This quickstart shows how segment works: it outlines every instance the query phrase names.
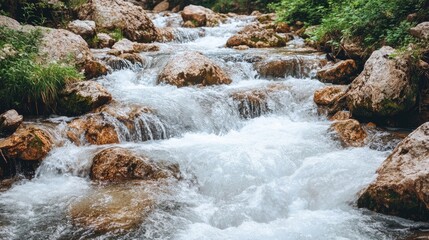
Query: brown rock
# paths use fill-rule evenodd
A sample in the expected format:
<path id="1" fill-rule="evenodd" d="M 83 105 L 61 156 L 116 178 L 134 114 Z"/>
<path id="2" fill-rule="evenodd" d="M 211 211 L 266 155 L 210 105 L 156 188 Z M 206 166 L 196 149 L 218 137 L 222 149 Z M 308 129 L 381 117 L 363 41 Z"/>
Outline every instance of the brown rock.
<path id="1" fill-rule="evenodd" d="M 96 145 L 110 144 L 119 143 L 119 137 L 115 127 L 113 123 L 109 121 L 108 116 L 102 113 L 96 114 L 89 114 L 83 117 L 74 120 L 68 124 L 69 130 L 68 128 L 67 134 L 68 138 L 77 145 L 81 145 L 85 143 L 88 143 Z"/>
<path id="2" fill-rule="evenodd" d="M 185 7 L 181 13 L 182 18 L 184 23 L 189 27 L 213 26 L 215 26 L 219 24 L 222 20 L 222 19 L 221 15 L 215 13 L 211 10 L 207 8 L 200 6 L 193 5 L 189 5 Z M 186 22 L 191 22 L 189 23 Z"/>
<path id="3" fill-rule="evenodd" d="M 411 56 L 406 55 L 398 56 L 394 56 L 395 50 L 390 47 L 384 47 L 379 50 L 373 52 L 373 53 L 366 63 L 363 72 L 353 81 L 347 94 L 347 105 L 354 116 L 367 117 L 391 117 L 408 111 L 416 104 L 417 92 L 417 83 L 413 79 L 411 69 L 412 64 L 411 60 Z"/>
<path id="4" fill-rule="evenodd" d="M 358 203 L 358 207 L 364 207 L 377 212 L 385 214 L 393 215 L 418 221 L 429 221 L 429 145 L 429 123 L 425 123 L 413 132 L 396 147 L 392 153 L 383 163 L 377 171 L 378 178 L 365 189 L 359 198 Z"/>
<path id="5" fill-rule="evenodd" d="M 410 34 L 415 37 L 417 38 L 429 40 L 429 22 L 423 22 L 410 29 Z"/>
<path id="6" fill-rule="evenodd" d="M 339 121 L 351 119 L 351 113 L 348 111 L 339 111 L 333 115 L 329 120 L 334 121 Z"/>
<path id="7" fill-rule="evenodd" d="M 83 20 L 74 20 L 67 25 L 67 29 L 74 33 L 79 35 L 83 37 L 91 37 L 95 35 L 96 29 L 96 25 L 94 21 L 87 20 L 81 21 Z"/>
<path id="8" fill-rule="evenodd" d="M 23 121 L 23 116 L 18 114 L 19 113 L 15 111 L 17 110 L 10 110 L 0 115 L 0 137 L 5 135 L 9 135 L 13 133 L 20 126 Z"/>
<path id="9" fill-rule="evenodd" d="M 347 86 L 333 85 L 335 86 L 327 86 L 323 88 L 316 91 L 314 95 L 314 101 L 317 105 L 321 105 L 328 106 L 333 104 L 346 94 Z"/>
<path id="10" fill-rule="evenodd" d="M 103 150 L 96 155 L 93 159 L 90 176 L 92 180 L 107 181 L 113 181 L 117 182 L 129 180 L 156 180 L 161 178 L 178 177 L 178 168 L 176 165 L 168 166 L 164 169 L 146 157 L 140 156 L 129 150 L 116 147 L 114 148 L 110 148 Z"/>
<path id="11" fill-rule="evenodd" d="M 52 136 L 46 131 L 38 127 L 34 126 L 20 127 L 14 134 L 0 141 L 0 149 L 2 153 L 6 158 L 11 159 L 17 159 L 27 161 L 40 161 L 44 159 L 50 151 L 54 144 Z"/>
<path id="12" fill-rule="evenodd" d="M 288 58 L 274 59 L 271 58 L 257 63 L 256 62 L 255 67 L 259 74 L 263 77 L 267 77 L 282 78 L 287 76 L 300 77 L 309 77 L 311 72 L 325 65 L 327 60 L 322 59 L 310 58 L 286 57 Z"/>
<path id="13" fill-rule="evenodd" d="M 178 86 L 179 87 L 194 85 L 200 85 L 204 86 L 220 84 L 230 84 L 232 81 L 222 69 L 202 54 L 198 52 L 187 52 L 178 54 L 172 57 L 162 71 L 158 79 L 158 83 L 165 83 Z"/>
<path id="14" fill-rule="evenodd" d="M 142 8 L 131 3 L 121 0 L 89 0 L 88 2 L 80 7 L 78 14 L 80 19 L 95 21 L 98 31 L 105 30 L 113 30 L 120 29 L 127 38 L 133 41 L 142 42 L 152 42 L 158 40 L 158 32 L 153 23 Z"/>
<path id="15" fill-rule="evenodd" d="M 155 203 L 148 192 L 141 186 L 112 185 L 110 186 L 104 186 L 92 192 L 86 196 L 80 198 L 73 202 L 69 209 L 69 214 L 72 220 L 73 224 L 79 227 L 93 231 L 97 233 L 120 232 L 124 232 L 131 229 L 139 227 L 153 209 Z"/>
<path id="16" fill-rule="evenodd" d="M 97 41 L 97 48 L 110 48 L 115 44 L 115 40 L 109 35 L 105 33 L 99 33 L 96 35 Z"/>
<path id="17" fill-rule="evenodd" d="M 246 45 L 252 48 L 262 48 L 277 47 L 281 47 L 286 46 L 286 42 L 287 42 L 293 38 L 287 34 L 280 34 L 276 33 L 274 29 L 266 29 L 260 24 L 251 24 L 246 26 L 243 30 L 229 38 L 226 44 L 227 47 L 231 47 L 243 45 Z"/>
<path id="18" fill-rule="evenodd" d="M 341 61 L 333 65 L 328 65 L 321 69 L 317 72 L 317 76 L 321 81 L 326 83 L 341 84 L 347 84 L 351 82 L 355 76 L 357 72 L 357 66 L 355 61 L 351 59 Z"/>
<path id="19" fill-rule="evenodd" d="M 253 118 L 258 117 L 265 113 L 269 112 L 268 103 L 268 96 L 266 92 L 261 90 L 251 90 L 247 91 L 241 92 L 236 92 L 232 94 L 232 98 L 237 104 L 239 112 L 241 117 L 246 119 L 249 118 Z"/>
<path id="20" fill-rule="evenodd" d="M 84 67 L 84 74 L 86 78 L 87 79 L 91 79 L 95 78 L 108 74 L 108 69 L 106 65 L 98 61 L 92 60 L 88 61 L 87 61 Z"/>
<path id="21" fill-rule="evenodd" d="M 51 62 L 67 62 L 75 65 L 81 67 L 85 65 L 87 61 L 92 60 L 93 56 L 85 40 L 80 36 L 69 31 L 61 29 L 56 29 L 42 28 L 43 35 L 39 49 L 40 60 L 44 63 Z"/>
<path id="22" fill-rule="evenodd" d="M 366 133 L 360 125 L 359 122 L 353 119 L 351 119 L 347 120 L 335 121 L 331 126 L 330 131 L 334 131 L 336 134 L 336 136 L 344 147 L 361 147 L 365 144 L 365 140 L 367 135 Z"/>
<path id="23" fill-rule="evenodd" d="M 163 12 L 168 10 L 169 8 L 169 2 L 166 0 L 165 0 L 161 2 L 156 5 L 153 10 L 155 12 Z"/>
<path id="24" fill-rule="evenodd" d="M 127 39 L 122 39 L 114 44 L 111 51 L 109 51 L 109 54 L 115 55 L 119 55 L 125 53 L 136 53 L 154 51 L 159 51 L 159 47 L 157 45 L 133 42 Z"/>
<path id="25" fill-rule="evenodd" d="M 67 115 L 79 115 L 88 112 L 97 108 L 111 101 L 112 97 L 102 85 L 97 82 L 93 81 L 83 81 L 66 85 L 65 89 L 60 93 L 59 108 L 60 112 Z"/>

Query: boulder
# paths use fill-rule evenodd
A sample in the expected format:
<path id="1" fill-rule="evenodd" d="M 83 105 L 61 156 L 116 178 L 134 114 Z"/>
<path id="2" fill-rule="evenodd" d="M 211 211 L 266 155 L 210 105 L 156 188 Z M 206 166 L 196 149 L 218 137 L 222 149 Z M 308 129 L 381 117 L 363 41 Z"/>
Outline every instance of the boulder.
<path id="1" fill-rule="evenodd" d="M 80 115 L 86 113 L 99 107 L 111 101 L 112 97 L 102 85 L 97 82 L 93 81 L 83 81 L 81 82 L 77 82 L 66 85 L 65 89 L 60 93 L 59 104 L 59 108 L 60 112 L 66 115 Z"/>
<path id="2" fill-rule="evenodd" d="M 334 121 L 338 121 L 351 119 L 351 117 L 352 117 L 350 112 L 348 111 L 339 111 L 333 115 L 329 120 Z"/>
<path id="3" fill-rule="evenodd" d="M 171 57 L 159 76 L 158 80 L 158 84 L 165 83 L 178 86 L 179 87 L 194 85 L 200 85 L 204 86 L 222 84 L 230 84 L 232 81 L 222 69 L 209 59 L 199 52 L 188 52 L 184 53 L 180 53 Z"/>
<path id="4" fill-rule="evenodd" d="M 153 10 L 155 12 L 163 12 L 168 10 L 170 5 L 168 1 L 166 0 L 165 0 L 161 2 L 156 5 Z"/>
<path id="5" fill-rule="evenodd" d="M 339 61 L 339 62 L 332 65 L 327 65 L 318 71 L 317 74 L 318 79 L 325 83 L 342 84 L 349 84 L 353 79 L 356 75 L 358 69 L 355 61 L 351 59 L 347 59 L 349 60 Z"/>
<path id="6" fill-rule="evenodd" d="M 101 48 L 111 48 L 115 43 L 115 41 L 109 34 L 105 33 L 98 33 L 96 36 L 96 46 L 94 47 Z"/>
<path id="7" fill-rule="evenodd" d="M 67 136 L 71 141 L 77 145 L 81 145 L 87 143 L 97 145 L 110 144 L 119 143 L 119 136 L 116 130 L 115 126 L 110 119 L 110 115 L 100 113 L 94 114 L 89 114 L 77 119 L 71 121 L 68 125 Z"/>
<path id="8" fill-rule="evenodd" d="M 232 98 L 236 103 L 241 117 L 246 119 L 258 117 L 265 113 L 269 112 L 268 103 L 268 96 L 266 92 L 262 90 L 250 90 L 242 92 L 236 92 L 232 94 Z"/>
<path id="9" fill-rule="evenodd" d="M 58 29 L 42 28 L 43 35 L 39 49 L 40 61 L 43 61 L 43 63 L 52 62 L 65 62 L 76 65 L 78 67 L 83 67 L 88 60 L 93 60 L 93 56 L 86 42 L 82 37 L 67 30 Z"/>
<path id="10" fill-rule="evenodd" d="M 423 22 L 410 29 L 410 34 L 415 37 L 418 38 L 422 39 L 429 40 L 429 22 Z"/>
<path id="11" fill-rule="evenodd" d="M 0 115 L 0 137 L 9 135 L 13 133 L 20 126 L 23 121 L 23 116 L 18 114 L 19 113 L 15 110 L 9 110 L 4 113 Z"/>
<path id="12" fill-rule="evenodd" d="M 347 120 L 335 121 L 331 126 L 329 130 L 329 131 L 333 131 L 335 134 L 334 138 L 339 140 L 344 147 L 361 147 L 365 144 L 365 140 L 367 136 L 367 134 L 363 128 L 361 127 L 359 122 L 353 119 L 349 119 Z"/>
<path id="13" fill-rule="evenodd" d="M 15 30 L 20 30 L 22 26 L 21 25 L 19 22 L 12 18 L 6 16 L 0 15 L 0 26 L 9 28 Z"/>
<path id="14" fill-rule="evenodd" d="M 215 26 L 222 22 L 221 15 L 220 15 L 207 8 L 200 6 L 193 5 L 189 5 L 185 7 L 181 13 L 182 18 L 185 26 L 190 27 L 212 26 Z"/>
<path id="15" fill-rule="evenodd" d="M 347 91 L 348 87 L 343 85 L 334 85 L 332 86 L 327 86 L 323 88 L 316 91 L 314 95 L 314 102 L 319 106 L 318 110 L 320 114 L 325 114 L 332 115 L 340 111 L 347 109 L 346 101 Z"/>
<path id="16" fill-rule="evenodd" d="M 91 60 L 87 61 L 84 67 L 84 74 L 86 78 L 87 79 L 91 79 L 99 77 L 107 74 L 109 71 L 108 67 L 103 63 L 99 61 L 94 60 Z"/>
<path id="17" fill-rule="evenodd" d="M 295 57 L 279 58 L 270 58 L 260 62 L 255 63 L 255 67 L 257 71 L 261 76 L 265 78 L 269 77 L 276 78 L 283 78 L 287 76 L 300 77 L 310 77 L 311 72 L 327 64 L 325 59 L 299 57 L 293 56 Z"/>
<path id="18" fill-rule="evenodd" d="M 20 128 L 12 135 L 0 141 L 0 149 L 5 158 L 12 159 L 17 159 L 27 161 L 40 161 L 44 159 L 50 151 L 54 145 L 54 141 L 50 133 L 43 129 L 39 127 L 35 126 L 28 126 Z"/>
<path id="19" fill-rule="evenodd" d="M 115 148 L 110 148 L 100 151 L 93 159 L 93 163 L 91 167 L 90 177 L 92 180 L 120 182 L 130 180 L 155 180 L 172 177 L 178 178 L 179 174 L 178 165 L 162 166 L 152 161 L 148 157 L 140 156 L 133 152 L 124 148 L 114 147 Z"/>
<path id="20" fill-rule="evenodd" d="M 314 92 L 314 102 L 318 105 L 327 106 L 331 105 L 335 103 L 346 94 L 347 88 L 347 86 L 335 85 L 331 86 L 327 86 Z"/>
<path id="21" fill-rule="evenodd" d="M 286 43 L 292 39 L 292 36 L 288 34 L 284 34 L 276 33 L 276 31 L 272 29 L 266 29 L 260 24 L 255 23 L 247 26 L 242 30 L 236 34 L 229 38 L 226 44 L 227 47 L 231 47 L 243 45 L 246 45 L 252 48 L 262 48 L 277 47 L 281 47 L 286 46 Z"/>
<path id="22" fill-rule="evenodd" d="M 68 212 L 73 224 L 78 227 L 100 234 L 112 232 L 124 232 L 140 226 L 148 215 L 154 209 L 155 203 L 148 192 L 142 186 L 134 185 L 130 186 L 124 185 L 112 185 L 101 187 L 92 191 L 88 195 L 79 198 L 70 205 Z"/>
<path id="23" fill-rule="evenodd" d="M 377 171 L 377 179 L 372 183 L 363 191 L 358 200 L 358 206 L 366 208 L 384 214 L 393 215 L 418 221 L 429 221 L 429 127 L 429 123 L 425 123 L 418 128 L 400 143 L 383 163 Z"/>
<path id="24" fill-rule="evenodd" d="M 418 92 L 417 85 L 418 80 L 412 76 L 412 60 L 411 56 L 405 55 L 394 56 L 395 50 L 390 47 L 384 47 L 379 50 L 373 52 L 373 53 L 366 63 L 363 71 L 352 83 L 347 95 L 347 105 L 354 116 L 365 117 L 391 117 L 406 112 L 415 106 Z"/>
<path id="25" fill-rule="evenodd" d="M 95 21 L 97 27 L 97 31 L 111 31 L 120 29 L 127 38 L 133 41 L 142 42 L 152 42 L 157 40 L 158 36 L 158 31 L 142 7 L 133 4 L 122 0 L 89 0 L 87 3 L 82 5 L 78 11 L 79 18 L 83 20 L 91 20 Z"/>
<path id="26" fill-rule="evenodd" d="M 136 53 L 154 51 L 159 51 L 159 47 L 157 45 L 141 43 L 133 42 L 127 39 L 122 39 L 114 44 L 111 51 L 109 51 L 109 54 L 116 55 L 116 56 L 125 53 Z"/>
<path id="27" fill-rule="evenodd" d="M 67 25 L 67 29 L 74 33 L 86 38 L 88 38 L 94 36 L 96 32 L 96 25 L 94 21 L 86 20 L 76 20 L 69 22 L 69 24 Z"/>

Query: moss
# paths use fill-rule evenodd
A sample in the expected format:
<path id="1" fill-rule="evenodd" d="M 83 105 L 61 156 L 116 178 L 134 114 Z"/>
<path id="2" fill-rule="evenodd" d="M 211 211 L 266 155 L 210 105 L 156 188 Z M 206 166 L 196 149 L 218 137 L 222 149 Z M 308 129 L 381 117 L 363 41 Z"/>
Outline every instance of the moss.
<path id="1" fill-rule="evenodd" d="M 61 98 L 59 102 L 59 109 L 60 113 L 66 115 L 70 116 L 79 115 L 86 113 L 92 110 L 92 106 L 91 99 L 87 97 L 83 97 L 77 94 L 71 94 L 71 95 Z"/>

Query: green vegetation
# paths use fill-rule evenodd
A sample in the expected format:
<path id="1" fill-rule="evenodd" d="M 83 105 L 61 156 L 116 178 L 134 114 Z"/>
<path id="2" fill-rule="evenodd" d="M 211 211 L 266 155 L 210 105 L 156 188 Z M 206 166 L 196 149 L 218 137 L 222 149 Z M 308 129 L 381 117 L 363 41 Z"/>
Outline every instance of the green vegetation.
<path id="1" fill-rule="evenodd" d="M 55 112 L 56 104 L 58 98 L 58 94 L 68 82 L 78 80 L 82 78 L 81 74 L 73 67 L 59 64 L 52 64 L 44 65 L 36 62 L 38 55 L 38 47 L 41 37 L 40 31 L 34 31 L 27 33 L 0 27 L 0 100 L 1 104 L 0 109 L 2 111 L 13 108 L 22 113 L 31 114 L 39 114 Z"/>
<path id="2" fill-rule="evenodd" d="M 328 44 L 333 47 L 339 47 L 343 41 L 348 40 L 352 42 L 361 44 L 361 46 L 367 49 L 372 50 L 386 44 L 395 47 L 402 47 L 416 40 L 408 34 L 409 28 L 420 22 L 429 19 L 429 0 L 319 0 L 283 0 L 279 3 L 270 5 L 278 14 L 281 20 L 291 23 L 298 21 L 302 21 L 307 25 L 319 25 L 311 34 L 312 39 L 319 42 Z M 407 15 L 415 13 L 414 19 L 407 19 Z"/>

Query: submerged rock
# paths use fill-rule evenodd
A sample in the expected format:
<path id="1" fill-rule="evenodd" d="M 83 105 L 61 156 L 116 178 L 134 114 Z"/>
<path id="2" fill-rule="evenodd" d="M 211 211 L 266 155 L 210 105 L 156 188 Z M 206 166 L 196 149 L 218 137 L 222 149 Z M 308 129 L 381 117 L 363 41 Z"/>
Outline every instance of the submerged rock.
<path id="1" fill-rule="evenodd" d="M 429 123 L 425 123 L 413 132 L 398 145 L 387 159 L 383 163 L 377 171 L 378 178 L 365 189 L 359 198 L 357 206 L 366 208 L 380 213 L 393 215 L 418 221 L 429 221 L 429 138 Z"/>
<path id="2" fill-rule="evenodd" d="M 122 148 L 114 147 L 116 148 L 110 148 L 103 150 L 96 155 L 93 159 L 90 176 L 92 180 L 119 182 L 129 180 L 155 180 L 172 177 L 179 178 L 179 170 L 177 165 L 171 165 L 163 166 L 152 161 L 146 157 L 140 156 L 129 150 Z"/>
<path id="3" fill-rule="evenodd" d="M 152 21 L 141 7 L 125 1 L 123 0 L 90 0 L 81 6 L 78 11 L 79 18 L 83 20 L 94 20 L 97 26 L 97 31 L 108 31 L 121 30 L 125 37 L 133 41 L 142 42 L 152 42 L 158 40 L 158 32 Z"/>
<path id="4" fill-rule="evenodd" d="M 94 81 L 81 81 L 83 82 L 78 82 L 67 85 L 63 91 L 60 94 L 59 108 L 62 113 L 68 115 L 80 115 L 86 113 L 95 109 L 107 103 L 112 100 L 112 97 L 102 85 Z"/>
<path id="5" fill-rule="evenodd" d="M 365 144 L 365 140 L 367 136 L 367 134 L 358 121 L 353 119 L 347 119 L 349 120 L 344 120 L 336 121 L 331 125 L 330 130 L 331 131 L 335 132 L 335 138 L 339 138 L 338 139 L 344 147 L 361 147 Z"/>
<path id="6" fill-rule="evenodd" d="M 129 186 L 123 185 L 113 185 L 109 186 L 104 186 L 97 189 L 86 196 L 80 198 L 73 202 L 69 209 L 69 215 L 74 225 L 97 233 L 118 232 L 123 232 L 138 227 L 145 219 L 154 208 L 154 201 L 142 186 L 134 185 Z"/>
<path id="7" fill-rule="evenodd" d="M 222 69 L 208 58 L 198 52 L 186 52 L 172 56 L 162 71 L 158 78 L 158 83 L 165 83 L 181 87 L 185 86 L 198 85 L 206 86 L 211 85 L 226 84 L 230 84 L 232 81 Z"/>
<path id="8" fill-rule="evenodd" d="M 258 117 L 265 113 L 269 112 L 268 103 L 268 96 L 266 92 L 262 90 L 250 90 L 248 91 L 240 92 L 236 92 L 232 94 L 232 99 L 236 102 L 238 106 L 238 110 L 242 118 L 253 118 Z"/>
<path id="9" fill-rule="evenodd" d="M 310 77 L 311 71 L 318 69 L 326 64 L 326 60 L 318 58 L 295 57 L 291 57 L 277 58 L 270 58 L 256 63 L 255 67 L 259 74 L 263 77 L 267 77 L 282 78 L 287 76 L 300 77 Z"/>
<path id="10" fill-rule="evenodd" d="M 317 72 L 317 77 L 323 82 L 337 84 L 347 84 L 351 82 L 355 76 L 357 72 L 357 65 L 355 61 L 351 59 L 347 59 L 349 60 L 340 61 L 337 63 L 332 65 L 328 65 L 321 69 Z"/>
<path id="11" fill-rule="evenodd" d="M 18 114 L 19 113 L 15 110 L 9 110 L 4 113 L 0 115 L 0 137 L 9 135 L 13 133 L 20 126 L 23 121 L 23 116 Z"/>
<path id="12" fill-rule="evenodd" d="M 391 117 L 408 111 L 416 104 L 417 94 L 417 81 L 413 77 L 411 68 L 412 64 L 411 56 L 394 56 L 395 50 L 390 47 L 384 47 L 379 50 L 373 52 L 373 53 L 366 63 L 363 72 L 353 81 L 347 94 L 347 105 L 354 116 L 365 117 Z"/>
<path id="13" fill-rule="evenodd" d="M 237 34 L 229 38 L 226 44 L 227 47 L 231 47 L 243 45 L 246 45 L 252 48 L 261 48 L 278 47 L 282 47 L 287 45 L 285 44 L 293 38 L 290 35 L 277 33 L 274 29 L 266 29 L 259 24 L 252 24 L 247 26 Z"/>

